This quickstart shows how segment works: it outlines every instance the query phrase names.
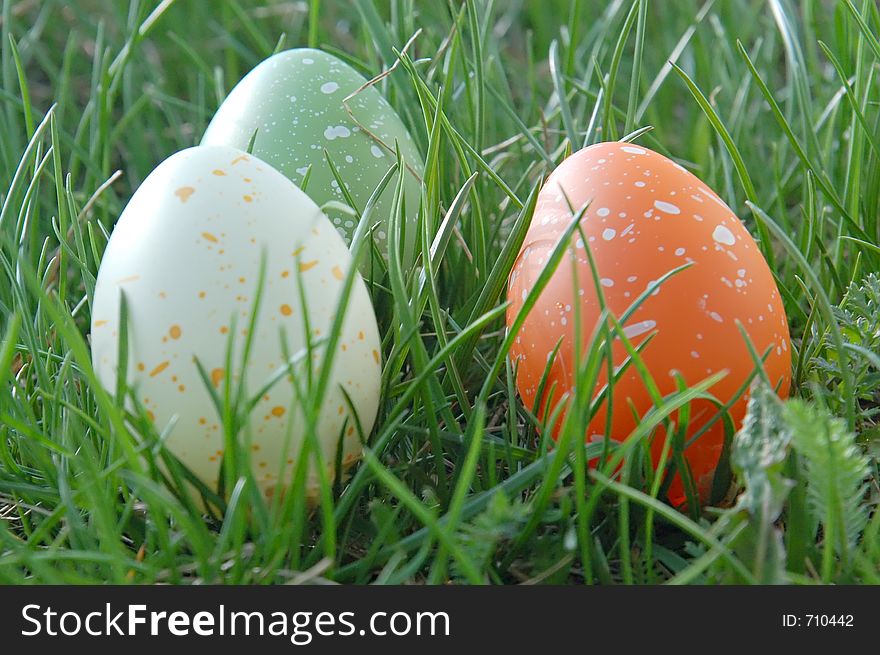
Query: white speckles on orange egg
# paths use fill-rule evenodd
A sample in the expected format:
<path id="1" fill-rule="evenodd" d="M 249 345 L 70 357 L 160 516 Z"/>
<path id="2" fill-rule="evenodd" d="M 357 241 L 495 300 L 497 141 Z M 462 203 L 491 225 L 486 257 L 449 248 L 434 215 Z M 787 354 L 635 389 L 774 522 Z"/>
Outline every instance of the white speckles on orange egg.
<path id="1" fill-rule="evenodd" d="M 697 384 L 711 372 L 725 370 L 729 374 L 709 390 L 721 400 L 732 402 L 731 417 L 740 422 L 745 410 L 745 398 L 734 396 L 753 371 L 752 358 L 737 325 L 744 325 L 758 353 L 770 350 L 764 368 L 783 396 L 787 394 L 790 377 L 790 357 L 785 313 L 770 270 L 744 225 L 714 193 L 679 165 L 644 147 L 621 143 L 602 143 L 584 149 L 567 158 L 549 177 L 539 195 L 534 216 L 509 283 L 508 325 L 515 318 L 562 232 L 576 212 L 587 206 L 580 226 L 585 239 L 576 233 L 571 249 L 577 272 L 577 289 L 569 266 L 560 266 L 530 312 L 511 350 L 511 359 L 519 360 L 517 385 L 527 407 L 532 407 L 549 356 L 561 338 L 560 352 L 552 362 L 545 389 L 556 389 L 550 407 L 572 388 L 574 340 L 586 345 L 594 332 L 601 310 L 587 257 L 579 253 L 590 247 L 608 310 L 620 318 L 642 292 L 650 294 L 623 326 L 623 334 L 637 346 L 650 338 L 640 355 L 663 396 L 676 391 L 676 381 L 667 374 L 675 370 L 689 384 Z M 584 433 L 603 434 L 610 419 L 611 437 L 622 442 L 634 429 L 637 419 L 653 406 L 650 393 L 638 375 L 624 376 L 615 384 L 612 416 L 603 402 Z M 723 424 L 718 420 L 685 453 L 702 497 L 705 501 L 723 443 Z M 689 437 L 715 415 L 714 405 L 700 399 L 691 404 Z M 567 312 L 560 314 L 559 306 L 580 303 L 581 332 L 577 335 Z M 612 346 L 614 363 L 619 366 L 629 355 L 618 338 Z M 676 503 L 684 498 L 680 479 L 674 480 L 668 496 Z M 683 264 L 690 266 L 659 284 L 658 280 Z M 664 439 L 653 439 L 653 456 L 658 458 Z M 548 405 L 546 397 L 539 404 L 541 414 Z M 606 383 L 604 367 L 597 388 Z"/>

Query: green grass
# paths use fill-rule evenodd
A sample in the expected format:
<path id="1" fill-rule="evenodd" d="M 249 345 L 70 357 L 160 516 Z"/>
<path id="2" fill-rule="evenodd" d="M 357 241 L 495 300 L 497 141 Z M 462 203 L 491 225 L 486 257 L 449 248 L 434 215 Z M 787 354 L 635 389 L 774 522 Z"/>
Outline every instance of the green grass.
<path id="1" fill-rule="evenodd" d="M 268 583 L 326 580 L 347 583 L 771 583 L 880 583 L 880 277 L 880 111 L 880 10 L 874 0 L 755 0 L 560 2 L 268 1 L 38 2 L 5 0 L 2 6 L 0 124 L 0 506 L 0 583 Z M 386 274 L 370 284 L 383 337 L 382 405 L 365 457 L 348 481 L 323 479 L 318 510 L 303 503 L 305 468 L 285 498 L 266 504 L 236 454 L 244 402 L 232 387 L 217 398 L 228 440 L 223 499 L 215 496 L 206 515 L 185 491 L 188 480 L 144 415 L 125 413 L 121 395 L 104 392 L 91 369 L 88 342 L 89 309 L 101 252 L 126 200 L 159 161 L 198 141 L 217 104 L 245 72 L 279 47 L 319 46 L 342 56 L 368 76 L 400 63 L 379 85 L 426 154 L 417 269 L 405 270 L 393 245 Z M 793 341 L 793 400 L 783 404 L 758 379 L 745 426 L 732 442 L 728 458 L 741 494 L 718 507 L 679 512 L 662 501 L 663 479 L 644 464 L 653 432 L 707 393 L 713 380 L 660 398 L 625 444 L 615 450 L 583 442 L 582 427 L 597 404 L 592 395 L 611 337 L 622 335 L 620 317 L 606 316 L 579 357 L 576 392 L 566 415 L 548 411 L 548 421 L 562 421 L 558 444 L 548 443 L 534 407 L 524 407 L 516 394 L 503 318 L 507 279 L 530 219 L 540 181 L 573 149 L 637 132 L 638 141 L 683 163 L 719 193 L 757 237 L 782 290 Z M 302 390 L 306 416 L 317 414 L 326 380 Z M 638 349 L 629 344 L 629 364 L 648 380 Z M 681 460 L 674 439 L 665 452 L 671 467 Z M 584 464 L 597 456 L 605 463 L 595 471 Z M 406 55 L 401 49 L 421 29 Z"/>

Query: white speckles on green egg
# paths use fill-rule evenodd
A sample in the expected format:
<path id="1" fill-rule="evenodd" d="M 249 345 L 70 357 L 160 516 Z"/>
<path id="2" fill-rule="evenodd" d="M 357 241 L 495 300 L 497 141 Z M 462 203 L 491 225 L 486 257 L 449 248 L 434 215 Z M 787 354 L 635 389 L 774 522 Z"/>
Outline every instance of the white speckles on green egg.
<path id="1" fill-rule="evenodd" d="M 364 88 L 348 101 L 349 114 L 343 101 L 368 81 L 338 58 L 318 50 L 295 49 L 279 53 L 262 62 L 240 81 L 221 105 L 203 137 L 202 145 L 223 144 L 245 149 L 256 132 L 252 152 L 275 167 L 299 185 L 311 166 L 306 192 L 320 207 L 329 201 L 345 202 L 345 198 L 325 158 L 325 148 L 358 210 L 362 211 L 382 178 L 394 162 L 394 147 L 398 144 L 407 166 L 404 189 L 408 216 L 415 217 L 418 205 L 423 162 L 411 136 L 392 108 L 374 87 Z M 327 208 L 327 215 L 349 244 L 357 223 L 350 214 Z M 392 208 L 394 183 L 386 187 L 375 210 L 378 220 L 387 220 Z M 405 262 L 413 252 L 417 233 L 411 221 L 406 227 Z M 382 225 L 373 235 L 383 253 L 387 250 L 387 230 Z"/>
<path id="2" fill-rule="evenodd" d="M 127 382 L 161 431 L 171 426 L 166 445 L 208 485 L 215 486 L 224 449 L 221 423 L 195 363 L 197 358 L 218 390 L 228 378 L 238 383 L 245 371 L 249 399 L 285 365 L 282 333 L 292 357 L 305 353 L 304 296 L 313 345 L 329 334 L 351 257 L 345 244 L 315 203 L 279 172 L 256 157 L 226 146 L 200 146 L 179 152 L 160 164 L 138 189 L 115 226 L 101 263 L 94 296 L 91 337 L 93 362 L 100 381 L 109 390 L 116 390 L 120 292 L 125 292 L 129 314 Z M 346 396 L 350 397 L 363 430 L 370 432 L 377 412 L 380 384 L 379 337 L 373 309 L 363 279 L 356 277 L 317 430 L 325 462 L 335 463 L 338 440 L 343 434 L 343 463 L 349 465 L 359 457 L 361 450 Z M 304 435 L 293 384 L 308 373 L 301 364 L 292 382 L 285 374 L 262 396 L 250 416 L 252 470 L 267 495 L 287 485 Z M 263 251 L 266 255 L 265 281 L 250 356 L 244 372 L 239 364 L 250 321 Z M 236 366 L 226 371 L 226 348 L 231 340 Z M 314 366 L 319 366 L 324 349 L 318 344 Z"/>

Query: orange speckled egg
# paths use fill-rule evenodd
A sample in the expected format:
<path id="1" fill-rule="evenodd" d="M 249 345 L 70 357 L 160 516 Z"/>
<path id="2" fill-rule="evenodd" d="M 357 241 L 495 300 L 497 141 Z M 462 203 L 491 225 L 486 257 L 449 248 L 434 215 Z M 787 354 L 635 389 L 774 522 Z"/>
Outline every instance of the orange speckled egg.
<path id="1" fill-rule="evenodd" d="M 546 406 L 554 407 L 573 387 L 575 372 L 575 339 L 580 339 L 584 353 L 602 312 L 585 248 L 592 252 L 609 312 L 620 318 L 645 290 L 651 293 L 622 326 L 635 348 L 651 336 L 641 355 L 662 396 L 676 392 L 676 373 L 691 386 L 722 370 L 727 374 L 708 391 L 723 403 L 731 402 L 730 414 L 738 428 L 744 416 L 748 393 L 735 397 L 754 371 L 753 359 L 738 327 L 740 323 L 759 354 L 768 353 L 764 363 L 767 375 L 783 398 L 789 393 L 791 356 L 787 321 L 781 298 L 767 263 L 744 225 L 726 204 L 698 178 L 669 159 L 644 147 L 612 141 L 593 145 L 571 155 L 549 177 L 539 195 L 532 222 L 510 278 L 507 323 L 511 325 L 573 215 L 588 204 L 571 246 L 517 334 L 510 355 L 517 364 L 517 387 L 527 407 L 532 408 L 551 353 L 561 338 L 560 349 L 550 365 L 544 393 L 538 412 L 541 417 Z M 619 442 L 626 439 L 653 404 L 645 384 L 633 365 L 613 385 L 609 438 Z M 724 440 L 723 421 L 717 420 L 684 453 L 702 501 L 707 502 Z M 696 400 L 691 405 L 688 440 L 716 416 L 718 410 L 709 400 Z M 584 432 L 588 442 L 605 438 L 608 409 L 605 400 Z M 668 499 L 677 506 L 686 499 L 682 481 L 677 475 L 669 489 Z M 611 347 L 615 367 L 628 358 L 624 344 L 617 337 Z M 651 449 L 656 466 L 665 438 L 664 430 L 655 432 Z M 688 262 L 692 265 L 658 285 L 657 279 Z M 576 335 L 574 308 L 580 304 L 581 330 Z M 595 392 L 608 382 L 604 365 Z"/>

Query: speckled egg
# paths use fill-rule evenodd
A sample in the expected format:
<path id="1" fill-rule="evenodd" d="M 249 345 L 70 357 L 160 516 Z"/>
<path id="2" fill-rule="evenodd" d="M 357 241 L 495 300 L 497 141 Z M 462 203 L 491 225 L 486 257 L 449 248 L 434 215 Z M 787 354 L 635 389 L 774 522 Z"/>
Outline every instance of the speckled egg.
<path id="1" fill-rule="evenodd" d="M 423 162 L 413 139 L 391 106 L 373 86 L 363 89 L 345 103 L 345 99 L 368 81 L 336 56 L 315 49 L 293 49 L 276 54 L 259 64 L 238 83 L 216 112 L 202 140 L 203 145 L 229 145 L 245 150 L 255 134 L 252 153 L 268 162 L 300 186 L 310 169 L 305 191 L 326 213 L 348 244 L 356 225 L 356 217 L 332 207 L 323 207 L 328 201 L 347 202 L 325 157 L 326 149 L 358 211 L 362 211 L 382 178 L 395 161 L 395 143 L 399 146 L 406 165 L 404 188 L 407 216 L 415 217 L 418 209 Z M 388 236 L 386 222 L 392 210 L 395 182 L 391 181 L 380 198 L 373 218 L 380 224 L 373 234 L 379 249 L 386 253 Z M 413 222 L 405 226 L 404 258 L 407 262 L 413 252 L 418 232 Z"/>
<path id="2" fill-rule="evenodd" d="M 92 359 L 100 382 L 113 393 L 119 372 L 120 296 L 125 295 L 128 312 L 127 382 L 160 431 L 169 429 L 166 446 L 209 486 L 216 486 L 224 452 L 223 426 L 195 363 L 198 359 L 221 397 L 227 381 L 236 387 L 243 379 L 248 399 L 261 394 L 240 437 L 248 444 L 252 470 L 267 497 L 288 484 L 304 438 L 304 424 L 294 385 L 304 390 L 310 367 L 318 372 L 326 353 L 326 338 L 332 326 L 351 257 L 342 239 L 316 205 L 283 175 L 256 157 L 230 147 L 212 146 L 182 150 L 161 163 L 137 189 L 115 226 L 101 262 L 95 290 L 91 326 Z M 316 433 L 331 475 L 341 439 L 343 467 L 353 464 L 361 453 L 361 438 L 370 432 L 377 413 L 380 387 L 380 342 L 373 309 L 364 281 L 355 277 Z M 261 264 L 265 252 L 265 276 L 249 358 L 242 367 L 242 355 L 255 304 Z M 227 368 L 226 352 L 231 345 L 233 365 Z M 310 493 L 314 493 L 316 470 L 312 469 Z M 314 348 L 311 360 L 306 353 L 308 339 Z M 306 334 L 305 312 L 311 334 Z"/>
<path id="3" fill-rule="evenodd" d="M 709 390 L 724 403 L 731 402 L 730 415 L 738 426 L 744 416 L 748 394 L 736 395 L 754 370 L 753 360 L 737 325 L 741 324 L 759 354 L 768 353 L 763 367 L 781 396 L 787 396 L 790 382 L 790 339 L 784 307 L 769 267 L 743 223 L 709 187 L 678 164 L 644 147 L 616 142 L 595 144 L 571 155 L 551 174 L 540 193 L 533 219 L 509 282 L 509 326 L 575 212 L 588 205 L 570 248 L 526 319 L 510 353 L 518 365 L 517 387 L 528 408 L 534 407 L 540 381 L 557 341 L 563 340 L 557 355 L 550 364 L 545 390 L 555 387 L 551 407 L 573 388 L 575 372 L 575 341 L 586 346 L 596 328 L 601 312 L 596 287 L 601 289 L 611 313 L 620 318 L 643 292 L 649 294 L 622 328 L 636 348 L 651 336 L 641 355 L 662 396 L 676 391 L 676 373 L 691 386 L 722 370 L 727 374 Z M 609 438 L 618 442 L 626 439 L 653 404 L 649 392 L 633 365 L 613 385 Z M 724 427 L 719 419 L 684 451 L 700 496 L 706 502 L 724 441 Z M 691 403 L 688 439 L 697 434 L 717 413 L 708 399 Z M 605 400 L 586 429 L 587 441 L 604 440 L 609 406 Z M 669 501 L 679 505 L 686 496 L 679 475 L 669 489 Z M 620 366 L 629 356 L 619 338 L 612 345 L 614 365 Z M 662 449 L 665 433 L 659 429 L 651 445 L 655 464 Z M 692 265 L 659 285 L 655 282 L 671 270 L 688 263 Z M 585 249 L 591 249 L 600 279 L 594 280 Z M 574 309 L 580 305 L 581 329 L 576 335 Z M 608 382 L 604 364 L 597 391 Z M 578 277 L 574 286 L 572 262 Z"/>

